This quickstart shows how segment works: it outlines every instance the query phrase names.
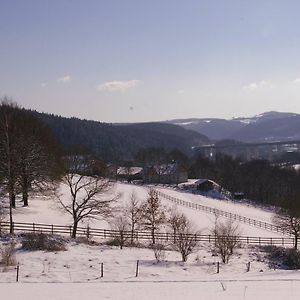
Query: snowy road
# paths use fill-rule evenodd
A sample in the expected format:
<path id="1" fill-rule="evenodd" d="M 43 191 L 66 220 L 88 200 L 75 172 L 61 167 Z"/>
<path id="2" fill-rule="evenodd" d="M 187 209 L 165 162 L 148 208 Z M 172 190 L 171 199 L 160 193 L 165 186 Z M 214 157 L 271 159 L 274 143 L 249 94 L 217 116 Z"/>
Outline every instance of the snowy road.
<path id="1" fill-rule="evenodd" d="M 128 282 L 100 283 L 78 284 L 74 283 L 66 284 L 60 284 L 56 283 L 48 284 L 43 283 L 35 284 L 0 284 L 1 298 L 13 300 L 41 300 L 70 300 L 85 299 L 92 300 L 97 299 L 132 300 L 164 299 L 165 300 L 181 300 L 185 299 L 190 300 L 236 300 L 240 299 L 259 300 L 266 300 L 270 299 L 275 300 L 284 300 L 296 299 L 300 292 L 300 281 L 291 281 L 278 280 L 274 281 L 244 281 L 228 282 L 224 281 L 220 282 Z"/>

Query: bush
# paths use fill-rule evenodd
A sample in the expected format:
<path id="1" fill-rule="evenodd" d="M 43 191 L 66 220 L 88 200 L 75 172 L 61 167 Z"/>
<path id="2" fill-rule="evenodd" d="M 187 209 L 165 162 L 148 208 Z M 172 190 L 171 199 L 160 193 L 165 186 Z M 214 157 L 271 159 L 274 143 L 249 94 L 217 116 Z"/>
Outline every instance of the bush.
<path id="1" fill-rule="evenodd" d="M 270 261 L 273 266 L 276 265 L 280 268 L 287 269 L 291 269 L 295 270 L 296 269 L 300 269 L 300 252 L 293 248 L 294 249 L 287 249 L 279 247 L 273 247 L 275 246 L 271 247 L 266 247 L 265 249 L 267 253 L 268 251 L 268 257 Z"/>
<path id="2" fill-rule="evenodd" d="M 162 244 L 153 244 L 152 247 L 156 261 L 159 262 L 164 260 L 165 258 L 165 246 Z"/>
<path id="3" fill-rule="evenodd" d="M 65 242 L 61 237 L 47 235 L 42 233 L 30 233 L 28 234 L 23 235 L 22 244 L 22 249 L 32 251 L 38 250 L 51 251 L 66 251 Z"/>
<path id="4" fill-rule="evenodd" d="M 11 243 L 5 244 L 0 248 L 0 251 L 1 259 L 0 263 L 5 266 L 7 267 L 16 265 L 15 250 L 15 243 L 13 242 L 9 242 Z"/>

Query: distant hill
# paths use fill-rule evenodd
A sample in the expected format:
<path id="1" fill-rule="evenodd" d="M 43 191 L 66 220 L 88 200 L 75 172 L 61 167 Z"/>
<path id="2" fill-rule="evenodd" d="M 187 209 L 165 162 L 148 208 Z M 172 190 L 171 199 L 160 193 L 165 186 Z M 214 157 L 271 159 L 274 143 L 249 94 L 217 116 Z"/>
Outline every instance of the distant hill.
<path id="1" fill-rule="evenodd" d="M 271 111 L 248 118 L 236 118 L 228 120 L 224 119 L 207 118 L 203 119 L 178 119 L 165 122 L 171 124 L 175 124 L 187 129 L 194 130 L 207 136 L 213 140 L 231 139 L 246 142 L 259 142 L 266 141 L 287 140 L 300 139 L 300 115 L 293 113 L 286 113 Z"/>
<path id="2" fill-rule="evenodd" d="M 175 148 L 189 155 L 193 146 L 198 146 L 210 142 L 207 137 L 197 132 L 183 128 L 177 125 L 162 123 L 142 123 L 118 125 L 87 120 L 83 120 L 76 118 L 67 118 L 59 116 L 35 112 L 34 113 L 48 125 L 54 135 L 63 146 L 68 147 L 78 145 L 86 149 L 101 158 L 107 161 L 112 161 L 116 159 L 130 159 L 139 149 L 149 147 L 163 147 L 169 150 Z"/>

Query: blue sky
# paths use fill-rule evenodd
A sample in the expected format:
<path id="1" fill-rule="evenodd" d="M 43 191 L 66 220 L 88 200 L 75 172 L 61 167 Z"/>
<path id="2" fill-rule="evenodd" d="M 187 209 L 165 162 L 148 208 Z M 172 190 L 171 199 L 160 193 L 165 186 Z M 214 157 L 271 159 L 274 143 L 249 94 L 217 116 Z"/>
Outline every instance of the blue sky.
<path id="1" fill-rule="evenodd" d="M 226 117 L 248 116 L 271 110 L 300 112 L 300 1 L 252 0 L 211 0 L 203 1 L 151 0 L 122 1 L 106 0 L 0 0 L 0 96 L 8 95 L 22 106 L 46 112 L 110 122 L 145 121 L 192 117 Z"/>

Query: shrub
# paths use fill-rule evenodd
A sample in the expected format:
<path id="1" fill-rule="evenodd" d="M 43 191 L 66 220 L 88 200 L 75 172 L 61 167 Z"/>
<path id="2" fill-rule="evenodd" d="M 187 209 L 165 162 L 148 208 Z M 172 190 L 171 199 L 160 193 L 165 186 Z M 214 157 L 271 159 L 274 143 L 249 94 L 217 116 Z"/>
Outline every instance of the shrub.
<path id="1" fill-rule="evenodd" d="M 268 257 L 271 263 L 272 266 L 276 265 L 281 268 L 286 269 L 300 269 L 300 252 L 295 249 L 287 249 L 279 247 L 272 246 L 269 247 L 265 247 L 265 251 L 268 252 Z"/>
<path id="2" fill-rule="evenodd" d="M 0 248 L 0 251 L 1 259 L 0 263 L 7 267 L 16 265 L 15 250 L 15 243 L 13 242 L 9 242 L 11 243 L 5 244 Z"/>
<path id="3" fill-rule="evenodd" d="M 47 235 L 42 233 L 30 233 L 24 235 L 22 241 L 22 249 L 32 251 L 38 250 L 51 251 L 66 251 L 65 242 L 61 237 Z"/>
<path id="4" fill-rule="evenodd" d="M 156 261 L 159 262 L 164 260 L 165 258 L 165 246 L 162 244 L 153 244 L 152 247 Z"/>

